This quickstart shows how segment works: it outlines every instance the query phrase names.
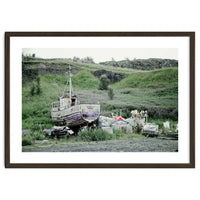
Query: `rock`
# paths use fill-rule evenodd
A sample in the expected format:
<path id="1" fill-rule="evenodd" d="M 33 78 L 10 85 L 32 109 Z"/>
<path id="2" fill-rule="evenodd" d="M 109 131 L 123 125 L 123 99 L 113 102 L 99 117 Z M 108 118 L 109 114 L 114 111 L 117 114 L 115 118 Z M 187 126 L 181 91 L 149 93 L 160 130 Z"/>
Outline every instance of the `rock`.
<path id="1" fill-rule="evenodd" d="M 42 145 L 44 143 L 48 143 L 48 140 L 42 140 Z"/>
<path id="2" fill-rule="evenodd" d="M 145 125 L 142 130 L 142 134 L 144 135 L 151 136 L 158 136 L 158 125 L 153 124 L 149 123 L 145 124 Z"/>
<path id="3" fill-rule="evenodd" d="M 145 119 L 146 118 L 129 118 L 124 121 L 128 122 L 133 128 L 136 128 L 139 124 L 140 127 L 144 127 Z"/>
<path id="4" fill-rule="evenodd" d="M 136 120 L 133 118 L 129 118 L 125 120 L 125 121 L 133 127 L 135 127 L 137 124 Z"/>
<path id="5" fill-rule="evenodd" d="M 111 127 L 112 123 L 115 122 L 115 119 L 103 116 L 100 116 L 98 122 L 98 126 L 101 127 Z"/>
<path id="6" fill-rule="evenodd" d="M 100 116 L 98 122 L 98 127 L 102 127 L 100 128 L 107 127 L 112 127 L 114 131 L 115 130 L 118 130 L 123 131 L 127 133 L 129 133 L 133 132 L 133 129 L 137 127 L 139 125 L 142 129 L 143 127 L 145 122 L 145 118 L 131 118 L 120 120 L 117 119 L 119 118 L 111 118 L 103 116 Z"/>
<path id="7" fill-rule="evenodd" d="M 167 121 L 163 123 L 163 127 L 166 129 L 170 129 L 170 125 L 169 121 Z"/>
<path id="8" fill-rule="evenodd" d="M 113 125 L 113 130 L 122 131 L 122 132 L 126 132 L 126 125 Z"/>
<path id="9" fill-rule="evenodd" d="M 41 144 L 43 142 L 40 140 L 35 140 L 35 144 Z"/>
<path id="10" fill-rule="evenodd" d="M 176 132 L 169 132 L 165 134 L 167 135 L 165 136 L 176 138 L 178 138 L 178 133 Z"/>
<path id="11" fill-rule="evenodd" d="M 99 79 L 101 76 L 101 75 L 105 74 L 112 84 L 113 83 L 117 82 L 123 79 L 124 77 L 125 79 L 125 75 L 121 73 L 111 72 L 113 71 L 102 70 L 98 70 L 93 72 L 94 76 L 98 77 Z"/>
<path id="12" fill-rule="evenodd" d="M 178 124 L 176 124 L 175 126 L 174 124 L 175 132 L 178 132 Z"/>
<path id="13" fill-rule="evenodd" d="M 127 133 L 131 133 L 133 129 L 131 125 L 126 121 L 125 120 L 123 121 L 116 121 L 112 124 L 113 130 L 117 130 L 122 131 Z"/>
<path id="14" fill-rule="evenodd" d="M 102 127 L 102 131 L 103 130 L 109 133 L 109 134 L 113 134 L 113 128 L 111 127 Z"/>
<path id="15" fill-rule="evenodd" d="M 52 128 L 50 129 L 44 129 L 43 131 L 46 136 L 51 136 L 51 134 L 53 130 Z"/>
<path id="16" fill-rule="evenodd" d="M 28 134 L 29 133 L 29 129 L 22 129 L 22 135 Z"/>
<path id="17" fill-rule="evenodd" d="M 167 121 L 163 123 L 162 133 L 167 134 L 170 130 L 170 125 L 169 121 Z"/>
<path id="18" fill-rule="evenodd" d="M 35 144 L 41 144 L 48 143 L 48 140 L 35 140 Z"/>
<path id="19" fill-rule="evenodd" d="M 132 126 L 128 124 L 126 127 L 126 133 L 132 133 L 133 131 L 133 130 Z"/>

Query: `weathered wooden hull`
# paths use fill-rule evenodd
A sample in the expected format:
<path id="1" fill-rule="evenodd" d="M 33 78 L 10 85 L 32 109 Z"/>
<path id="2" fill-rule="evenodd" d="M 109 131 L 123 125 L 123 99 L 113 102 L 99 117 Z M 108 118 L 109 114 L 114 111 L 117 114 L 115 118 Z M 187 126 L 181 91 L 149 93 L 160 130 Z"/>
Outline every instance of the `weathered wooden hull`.
<path id="1" fill-rule="evenodd" d="M 52 109 L 51 113 L 53 121 L 61 125 L 65 125 L 69 127 L 85 125 L 89 123 L 94 122 L 99 117 L 100 111 L 100 105 L 98 104 L 79 104 L 81 105 L 72 106 L 72 107 L 61 110 Z"/>

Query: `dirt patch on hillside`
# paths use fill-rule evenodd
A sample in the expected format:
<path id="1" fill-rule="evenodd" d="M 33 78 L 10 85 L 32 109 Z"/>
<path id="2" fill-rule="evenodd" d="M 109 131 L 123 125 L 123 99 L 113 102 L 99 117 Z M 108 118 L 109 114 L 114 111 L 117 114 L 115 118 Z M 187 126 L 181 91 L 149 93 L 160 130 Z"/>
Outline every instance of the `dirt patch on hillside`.
<path id="1" fill-rule="evenodd" d="M 118 73 L 110 71 L 105 70 L 101 69 L 103 70 L 98 70 L 91 73 L 95 74 L 93 75 L 99 78 L 102 77 L 100 76 L 105 74 L 110 81 L 110 83 L 114 83 L 119 81 L 123 79 L 124 77 L 125 79 L 125 75 L 121 73 Z"/>

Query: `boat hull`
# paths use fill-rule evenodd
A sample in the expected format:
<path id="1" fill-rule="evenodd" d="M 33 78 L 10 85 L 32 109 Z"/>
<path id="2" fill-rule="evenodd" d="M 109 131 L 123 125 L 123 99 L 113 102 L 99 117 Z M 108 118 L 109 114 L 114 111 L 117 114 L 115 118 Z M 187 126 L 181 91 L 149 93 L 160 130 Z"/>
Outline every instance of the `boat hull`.
<path id="1" fill-rule="evenodd" d="M 51 113 L 53 121 L 61 125 L 65 125 L 69 127 L 86 125 L 95 121 L 98 119 L 100 112 L 100 105 L 98 104 L 83 104 L 79 105 L 73 106 L 72 107 L 61 110 L 52 110 Z"/>

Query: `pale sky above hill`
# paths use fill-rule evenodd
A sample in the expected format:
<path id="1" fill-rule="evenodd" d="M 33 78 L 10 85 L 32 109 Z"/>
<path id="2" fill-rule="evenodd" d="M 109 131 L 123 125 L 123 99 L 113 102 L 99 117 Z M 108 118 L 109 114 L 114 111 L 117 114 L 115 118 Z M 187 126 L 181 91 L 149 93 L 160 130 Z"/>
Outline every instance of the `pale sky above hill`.
<path id="1" fill-rule="evenodd" d="M 75 56 L 81 58 L 87 57 L 92 57 L 95 62 L 98 63 L 104 61 L 109 61 L 113 58 L 117 61 L 122 60 L 128 58 L 131 60 L 135 58 L 137 59 L 158 58 L 174 59 L 178 60 L 178 49 L 176 48 L 23 48 L 22 51 L 24 55 L 32 55 L 34 52 L 36 55 L 36 57 L 45 58 L 72 58 Z"/>

